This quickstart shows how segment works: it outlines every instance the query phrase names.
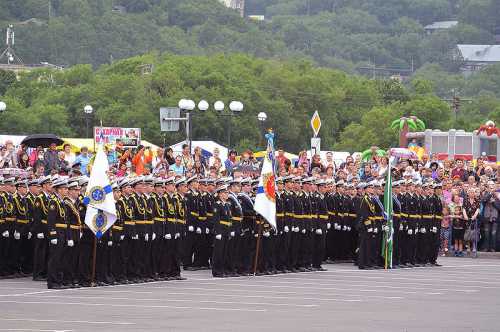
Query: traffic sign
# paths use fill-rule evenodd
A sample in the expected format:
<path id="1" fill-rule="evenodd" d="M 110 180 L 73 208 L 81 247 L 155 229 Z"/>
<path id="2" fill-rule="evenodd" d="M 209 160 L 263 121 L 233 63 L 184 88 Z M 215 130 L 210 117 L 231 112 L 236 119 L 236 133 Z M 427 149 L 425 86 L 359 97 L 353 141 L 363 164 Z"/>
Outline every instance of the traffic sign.
<path id="1" fill-rule="evenodd" d="M 321 148 L 321 138 L 315 137 L 313 138 L 311 138 L 311 151 L 313 155 L 316 154 L 320 154 Z"/>
<path id="2" fill-rule="evenodd" d="M 321 127 L 321 120 L 318 112 L 317 109 L 311 119 L 311 126 L 313 130 L 314 134 L 314 137 L 318 137 L 317 136 Z"/>
<path id="3" fill-rule="evenodd" d="M 161 131 L 164 132 L 174 132 L 179 130 L 179 125 L 180 109 L 175 107 L 161 107 L 160 110 L 160 119 Z"/>

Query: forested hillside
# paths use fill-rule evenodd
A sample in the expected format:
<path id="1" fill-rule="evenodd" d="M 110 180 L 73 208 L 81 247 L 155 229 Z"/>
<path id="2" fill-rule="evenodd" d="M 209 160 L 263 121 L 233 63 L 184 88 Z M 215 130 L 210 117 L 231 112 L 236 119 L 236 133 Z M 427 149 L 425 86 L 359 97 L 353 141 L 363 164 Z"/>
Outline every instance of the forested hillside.
<path id="1" fill-rule="evenodd" d="M 97 65 L 153 50 L 178 54 L 211 54 L 221 52 L 241 52 L 260 57 L 275 57 L 280 58 L 309 57 L 319 65 L 340 68 L 354 73 L 361 66 L 369 64 L 399 68 L 418 68 L 426 63 L 437 63 L 449 70 L 453 68 L 449 53 L 456 43 L 493 43 L 495 26 L 500 26 L 500 1 L 490 0 L 246 0 L 246 14 L 264 14 L 266 22 L 255 22 L 240 18 L 236 12 L 226 8 L 215 0 L 5 0 L 0 2 L 0 21 L 4 27 L 9 21 L 16 24 L 19 53 L 26 62 L 46 61 L 62 65 L 85 63 Z M 457 19 L 460 23 L 455 28 L 427 36 L 422 27 L 437 20 Z"/>

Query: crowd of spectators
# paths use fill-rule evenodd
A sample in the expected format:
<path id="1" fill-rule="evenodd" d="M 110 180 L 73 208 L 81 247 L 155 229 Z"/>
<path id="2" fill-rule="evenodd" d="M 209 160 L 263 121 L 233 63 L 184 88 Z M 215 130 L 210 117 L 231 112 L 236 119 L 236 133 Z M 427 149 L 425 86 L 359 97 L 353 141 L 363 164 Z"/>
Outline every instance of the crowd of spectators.
<path id="1" fill-rule="evenodd" d="M 494 251 L 498 248 L 497 229 L 500 205 L 500 166 L 482 157 L 474 161 L 458 160 L 440 160 L 434 155 L 424 155 L 421 160 L 401 160 L 393 170 L 394 178 L 411 180 L 422 183 L 430 181 L 442 184 L 444 213 L 441 236 L 441 255 L 451 252 L 458 256 L 478 250 Z M 195 175 L 214 178 L 225 176 L 259 177 L 261 163 L 249 149 L 239 154 L 233 150 L 229 151 L 227 158 L 223 161 L 216 147 L 207 157 L 200 147 L 195 147 L 192 154 L 187 144 L 182 147 L 182 152 L 176 154 L 170 147 L 153 149 L 142 146 L 135 148 L 125 148 L 121 146 L 106 146 L 105 150 L 110 166 L 109 174 L 111 178 L 135 175 L 146 175 L 153 174 L 159 177 L 182 176 L 189 177 Z M 307 151 L 301 151 L 295 160 L 288 159 L 283 150 L 277 150 L 276 165 L 279 175 L 312 176 L 324 178 L 333 178 L 337 181 L 351 182 L 355 185 L 361 181 L 365 182 L 383 178 L 389 167 L 387 157 L 375 156 L 369 160 L 362 161 L 360 154 L 355 154 L 340 162 L 335 162 L 333 153 L 329 152 L 322 159 L 318 154 L 308 158 Z M 73 153 L 69 144 L 65 144 L 60 151 L 54 144 L 45 149 L 41 147 L 29 149 L 23 146 L 15 147 L 11 141 L 6 141 L 0 148 L 0 169 L 11 168 L 24 169 L 31 176 L 39 176 L 52 174 L 69 175 L 88 175 L 93 156 L 85 146 L 77 153 Z"/>

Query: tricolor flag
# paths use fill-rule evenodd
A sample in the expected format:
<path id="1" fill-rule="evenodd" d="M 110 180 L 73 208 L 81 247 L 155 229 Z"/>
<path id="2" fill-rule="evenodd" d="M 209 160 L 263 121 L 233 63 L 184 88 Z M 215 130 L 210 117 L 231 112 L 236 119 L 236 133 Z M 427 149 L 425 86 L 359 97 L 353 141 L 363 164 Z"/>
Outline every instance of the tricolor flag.
<path id="1" fill-rule="evenodd" d="M 274 161 L 274 135 L 271 130 L 266 136 L 267 141 L 268 139 L 267 151 L 264 158 L 262 169 L 254 205 L 254 210 L 262 216 L 276 229 L 276 213 L 275 190 L 276 186 L 275 182 Z"/>
<path id="2" fill-rule="evenodd" d="M 115 223 L 117 216 L 115 202 L 110 181 L 106 173 L 109 169 L 108 160 L 105 153 L 104 153 L 102 144 L 99 144 L 92 168 L 86 194 L 83 202 L 87 205 L 87 210 L 85 218 L 85 223 L 95 234 L 98 239 Z"/>
<path id="3" fill-rule="evenodd" d="M 394 232 L 393 221 L 393 207 L 392 184 L 391 167 L 389 166 L 387 173 L 385 188 L 384 197 L 384 217 L 386 220 L 386 224 L 385 231 L 383 236 L 382 249 L 382 255 L 385 260 L 385 269 L 392 268 L 393 244 L 393 236 Z"/>

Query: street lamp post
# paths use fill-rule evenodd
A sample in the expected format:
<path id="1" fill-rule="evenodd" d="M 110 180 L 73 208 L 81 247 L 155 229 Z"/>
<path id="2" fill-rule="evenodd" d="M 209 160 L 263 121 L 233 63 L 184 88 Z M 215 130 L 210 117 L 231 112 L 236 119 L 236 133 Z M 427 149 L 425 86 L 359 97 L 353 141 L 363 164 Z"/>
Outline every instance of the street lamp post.
<path id="1" fill-rule="evenodd" d="M 86 105 L 85 107 L 84 105 L 84 110 L 86 122 L 86 137 L 89 138 L 89 127 L 90 121 L 93 111 L 94 111 L 92 106 L 90 105 Z"/>
<path id="2" fill-rule="evenodd" d="M 191 150 L 191 138 L 192 134 L 191 119 L 192 115 L 191 113 L 196 107 L 196 103 L 192 100 L 185 99 L 181 99 L 178 105 L 179 109 L 186 112 L 186 133 L 188 144 Z M 214 110 L 217 111 L 217 116 L 227 116 L 231 117 L 238 114 L 242 111 L 244 107 L 242 102 L 236 101 L 232 101 L 229 105 L 229 112 L 224 112 L 225 106 L 222 101 L 216 101 L 213 106 Z M 210 106 L 206 100 L 201 100 L 197 106 L 198 110 L 204 112 L 208 110 Z M 228 124 L 228 128 L 227 132 L 228 138 L 228 147 L 230 147 L 231 141 L 231 119 L 229 119 Z"/>
<path id="3" fill-rule="evenodd" d="M 257 116 L 257 118 L 259 122 L 260 132 L 259 139 L 261 146 L 263 141 L 262 139 L 264 131 L 264 124 L 267 119 L 267 114 L 264 112 L 260 112 Z"/>

